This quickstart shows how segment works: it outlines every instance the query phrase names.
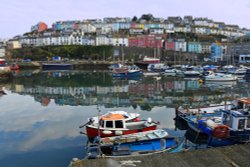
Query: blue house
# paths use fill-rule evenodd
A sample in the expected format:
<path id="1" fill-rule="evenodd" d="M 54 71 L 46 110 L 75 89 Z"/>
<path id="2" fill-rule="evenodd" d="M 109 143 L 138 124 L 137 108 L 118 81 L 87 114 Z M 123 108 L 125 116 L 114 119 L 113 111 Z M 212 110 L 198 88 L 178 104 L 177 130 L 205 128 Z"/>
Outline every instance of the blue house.
<path id="1" fill-rule="evenodd" d="M 223 51 L 221 46 L 215 43 L 212 43 L 211 48 L 211 53 L 210 57 L 213 61 L 217 62 L 218 59 L 222 59 Z"/>
<path id="2" fill-rule="evenodd" d="M 188 52 L 197 53 L 202 53 L 202 46 L 200 42 L 188 42 L 188 47 L 187 45 L 188 49 Z"/>

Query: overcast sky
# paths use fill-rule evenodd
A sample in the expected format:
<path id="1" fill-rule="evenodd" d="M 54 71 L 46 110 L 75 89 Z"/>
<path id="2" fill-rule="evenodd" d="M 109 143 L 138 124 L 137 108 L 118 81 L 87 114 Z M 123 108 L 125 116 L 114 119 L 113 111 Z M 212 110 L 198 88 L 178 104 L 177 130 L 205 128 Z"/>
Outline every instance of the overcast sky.
<path id="1" fill-rule="evenodd" d="M 31 26 L 36 24 L 40 21 L 46 22 L 50 28 L 53 22 L 61 20 L 79 20 L 92 18 L 115 17 L 131 17 L 135 16 L 139 17 L 143 14 L 151 13 L 153 16 L 166 18 L 169 16 L 180 16 L 191 15 L 195 17 L 206 17 L 215 21 L 224 22 L 227 24 L 236 24 L 242 27 L 250 28 L 250 0 L 123 0 L 58 0 L 0 0 L 1 7 L 0 12 L 0 38 L 10 38 L 16 35 L 22 34 L 29 31 Z"/>

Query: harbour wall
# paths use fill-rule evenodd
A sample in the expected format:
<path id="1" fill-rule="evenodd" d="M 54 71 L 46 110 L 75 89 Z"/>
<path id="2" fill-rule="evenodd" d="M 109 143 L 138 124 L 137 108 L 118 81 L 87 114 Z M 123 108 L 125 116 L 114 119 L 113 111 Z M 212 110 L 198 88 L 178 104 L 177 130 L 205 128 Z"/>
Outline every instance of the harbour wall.
<path id="1" fill-rule="evenodd" d="M 146 167 L 209 167 L 207 166 L 216 167 L 246 167 L 250 165 L 250 144 L 243 145 L 236 145 L 217 148 L 212 148 L 196 150 L 177 153 L 169 153 L 155 154 L 147 156 L 140 156 L 128 158 L 103 159 L 84 160 L 80 160 L 76 161 L 69 166 L 74 167 L 123 167 L 127 166 Z"/>

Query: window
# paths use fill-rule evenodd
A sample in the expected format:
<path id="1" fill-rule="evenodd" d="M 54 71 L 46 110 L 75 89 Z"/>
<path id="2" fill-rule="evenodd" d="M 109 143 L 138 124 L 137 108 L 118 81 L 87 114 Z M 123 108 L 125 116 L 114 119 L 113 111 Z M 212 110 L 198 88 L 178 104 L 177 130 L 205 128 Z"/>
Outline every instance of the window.
<path id="1" fill-rule="evenodd" d="M 113 121 L 106 121 L 106 128 L 113 128 Z"/>
<path id="2" fill-rule="evenodd" d="M 123 128 L 123 122 L 121 121 L 115 121 L 115 128 Z"/>
<path id="3" fill-rule="evenodd" d="M 99 124 L 101 127 L 104 127 L 104 122 L 105 121 L 101 120 L 100 119 Z"/>
<path id="4" fill-rule="evenodd" d="M 230 115 L 224 113 L 222 118 L 223 120 L 223 124 L 228 125 L 226 126 L 232 127 L 233 121 L 233 117 Z"/>
<path id="5" fill-rule="evenodd" d="M 245 123 L 245 119 L 239 119 L 238 125 L 238 129 L 244 129 Z"/>
<path id="6" fill-rule="evenodd" d="M 247 122 L 247 126 L 246 127 L 250 129 L 250 118 L 248 118 Z"/>

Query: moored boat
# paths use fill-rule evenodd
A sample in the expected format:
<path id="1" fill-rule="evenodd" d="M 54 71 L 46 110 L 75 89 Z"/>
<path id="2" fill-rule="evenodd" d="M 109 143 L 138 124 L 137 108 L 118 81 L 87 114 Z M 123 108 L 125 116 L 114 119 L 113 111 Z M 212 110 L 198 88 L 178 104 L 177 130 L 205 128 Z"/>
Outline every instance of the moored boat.
<path id="1" fill-rule="evenodd" d="M 125 135 L 114 137 L 108 137 L 97 140 L 97 144 L 91 145 L 89 146 L 87 151 L 88 153 L 87 159 L 90 159 L 102 157 L 122 157 L 139 156 L 164 152 L 168 151 L 177 146 L 178 142 L 174 137 L 170 137 L 166 131 L 162 129 L 158 129 L 156 130 L 136 133 L 134 134 Z"/>
<path id="2" fill-rule="evenodd" d="M 112 77 L 135 77 L 139 76 L 143 74 L 142 70 L 138 67 L 134 65 L 132 66 L 123 68 L 123 67 L 120 68 L 116 68 L 112 70 Z"/>
<path id="3" fill-rule="evenodd" d="M 234 142 L 229 142 L 232 143 L 249 143 L 250 141 L 250 98 L 242 98 L 234 101 L 232 108 L 228 108 L 220 109 L 221 115 L 216 117 L 205 117 L 189 119 L 189 125 L 190 127 L 208 135 L 211 141 L 213 140 L 211 139 L 218 139 L 222 140 L 220 142 L 217 140 L 217 145 L 225 145 L 227 144 L 229 140 Z"/>
<path id="4" fill-rule="evenodd" d="M 160 59 L 159 58 L 149 57 L 145 56 L 142 61 L 142 63 L 151 64 L 160 63 Z"/>
<path id="5" fill-rule="evenodd" d="M 212 74 L 205 76 L 205 81 L 223 82 L 228 81 L 236 81 L 237 79 L 237 77 L 231 74 L 217 73 L 212 73 Z"/>
<path id="6" fill-rule="evenodd" d="M 72 70 L 73 68 L 73 64 L 58 63 L 43 63 L 42 66 L 42 70 L 46 71 L 51 70 Z"/>
<path id="7" fill-rule="evenodd" d="M 188 118 L 188 116 L 193 116 L 200 115 L 198 116 L 206 115 L 210 116 L 215 115 L 219 115 L 222 113 L 218 110 L 228 108 L 230 109 L 232 106 L 233 105 L 229 102 L 221 102 L 223 103 L 211 104 L 206 106 L 202 106 L 194 108 L 186 106 L 180 106 L 177 108 L 176 109 L 176 116 L 185 120 L 189 119 Z"/>
<path id="8" fill-rule="evenodd" d="M 151 72 L 160 72 L 165 71 L 163 70 L 167 68 L 167 66 L 163 63 L 156 63 L 154 64 L 150 64 L 147 66 L 147 70 Z"/>
<path id="9" fill-rule="evenodd" d="M 151 64 L 155 64 L 160 63 L 160 59 L 158 58 L 153 57 L 149 57 L 145 56 L 142 60 L 136 63 L 136 65 L 137 65 L 142 68 L 147 69 L 148 65 Z"/>
<path id="10" fill-rule="evenodd" d="M 103 137 L 107 137 L 123 135 L 141 132 L 152 130 L 155 130 L 157 127 L 157 123 L 153 122 L 150 117 L 146 120 L 140 120 L 139 118 L 139 114 L 135 113 L 128 113 L 124 111 L 111 111 L 99 117 L 94 117 L 90 118 L 88 122 L 83 126 L 80 127 L 82 127 L 86 126 L 86 133 L 90 140 L 91 140 L 97 136 Z"/>

